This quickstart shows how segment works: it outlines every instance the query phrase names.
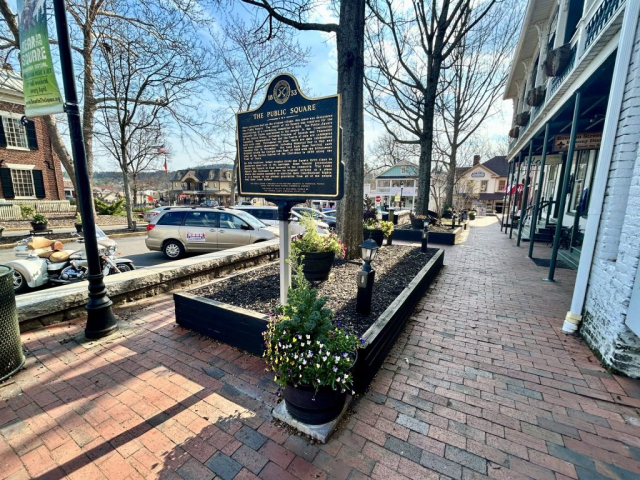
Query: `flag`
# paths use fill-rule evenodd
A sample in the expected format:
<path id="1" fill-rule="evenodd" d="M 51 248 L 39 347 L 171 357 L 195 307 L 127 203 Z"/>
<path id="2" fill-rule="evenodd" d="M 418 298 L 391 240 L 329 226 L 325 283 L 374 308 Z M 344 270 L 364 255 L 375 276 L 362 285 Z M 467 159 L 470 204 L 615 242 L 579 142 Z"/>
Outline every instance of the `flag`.
<path id="1" fill-rule="evenodd" d="M 168 174 L 168 169 L 167 160 L 165 156 L 164 166 L 165 172 L 166 173 Z"/>

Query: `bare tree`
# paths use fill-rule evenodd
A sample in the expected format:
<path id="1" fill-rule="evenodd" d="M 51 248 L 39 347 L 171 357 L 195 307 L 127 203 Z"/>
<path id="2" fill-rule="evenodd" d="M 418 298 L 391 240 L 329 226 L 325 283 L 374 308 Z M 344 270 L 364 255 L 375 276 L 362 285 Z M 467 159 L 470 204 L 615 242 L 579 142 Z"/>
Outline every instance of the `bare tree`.
<path id="1" fill-rule="evenodd" d="M 518 26 L 521 20 L 522 2 L 509 1 L 498 4 L 474 26 L 453 50 L 451 67 L 442 71 L 441 80 L 441 92 L 437 98 L 437 111 L 441 116 L 443 131 L 446 142 L 448 163 L 447 194 L 446 203 L 452 206 L 459 148 L 474 135 L 487 119 L 499 112 L 495 105 L 499 101 L 509 73 L 510 64 L 509 60 L 517 38 Z"/>
<path id="2" fill-rule="evenodd" d="M 421 214 L 426 214 L 428 210 L 434 141 L 436 101 L 439 94 L 441 74 L 448 66 L 447 62 L 468 33 L 491 9 L 497 0 L 446 0 L 427 2 L 420 0 L 411 0 L 409 7 L 403 10 L 391 0 L 366 0 L 375 18 L 367 24 L 367 39 L 370 55 L 370 62 L 365 83 L 369 94 L 368 110 L 386 126 L 393 125 L 408 132 L 414 138 L 403 141 L 420 145 L 419 184 L 416 211 Z"/>
<path id="3" fill-rule="evenodd" d="M 138 174 L 158 164 L 158 148 L 163 143 L 169 122 L 178 130 L 199 133 L 206 124 L 205 117 L 198 104 L 205 83 L 215 72 L 210 53 L 204 48 L 180 15 L 172 15 L 165 12 L 160 16 L 156 16 L 156 12 L 143 12 L 150 16 L 144 18 L 145 23 L 153 26 L 144 31 L 118 17 L 102 23 L 98 31 L 102 39 L 94 72 L 96 98 L 101 114 L 100 141 L 117 162 L 123 176 L 124 190 L 127 200 L 126 209 L 129 228 L 133 228 L 133 206 L 136 199 Z M 127 15 L 135 14 L 125 9 Z"/>
<path id="4" fill-rule="evenodd" d="M 338 23 L 320 23 L 307 21 L 309 17 L 321 2 L 305 0 L 240 0 L 244 3 L 263 9 L 267 14 L 264 26 L 267 32 L 267 38 L 271 38 L 278 26 L 282 24 L 303 31 L 319 31 L 336 34 L 338 69 L 338 92 L 341 96 L 341 113 L 343 133 L 342 156 L 345 165 L 344 198 L 339 202 L 337 222 L 338 234 L 347 245 L 346 258 L 358 258 L 362 236 L 362 217 L 354 212 L 362 211 L 362 204 L 364 169 L 364 123 L 363 106 L 365 0 L 340 0 L 338 8 Z"/>
<path id="5" fill-rule="evenodd" d="M 290 28 L 277 32 L 277 38 L 267 42 L 260 41 L 256 33 L 260 29 L 262 21 L 255 17 L 249 22 L 233 15 L 229 15 L 221 33 L 214 37 L 214 49 L 223 67 L 223 71 L 212 79 L 212 84 L 224 106 L 220 112 L 222 127 L 227 133 L 219 147 L 222 157 L 231 153 L 233 166 L 231 186 L 231 205 L 235 205 L 236 175 L 238 164 L 238 157 L 235 140 L 235 114 L 255 108 L 262 101 L 264 93 L 269 83 L 277 74 L 297 68 L 304 67 L 308 61 L 309 50 L 301 47 L 294 37 Z M 226 157 L 228 164 L 231 157 Z"/>

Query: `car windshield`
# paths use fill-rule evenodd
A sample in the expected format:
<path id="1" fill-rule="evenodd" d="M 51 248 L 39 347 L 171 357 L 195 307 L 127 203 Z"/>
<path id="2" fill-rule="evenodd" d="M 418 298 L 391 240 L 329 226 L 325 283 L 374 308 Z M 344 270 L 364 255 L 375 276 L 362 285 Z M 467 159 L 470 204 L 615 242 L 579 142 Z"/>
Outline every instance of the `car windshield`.
<path id="1" fill-rule="evenodd" d="M 99 226 L 96 225 L 95 227 L 96 231 L 96 235 L 97 239 L 101 239 L 108 238 L 106 234 L 101 230 Z"/>
<path id="2" fill-rule="evenodd" d="M 235 213 L 237 216 L 246 222 L 251 226 L 254 228 L 265 228 L 266 226 L 265 224 L 253 216 L 248 213 L 244 211 L 238 210 L 236 210 Z"/>

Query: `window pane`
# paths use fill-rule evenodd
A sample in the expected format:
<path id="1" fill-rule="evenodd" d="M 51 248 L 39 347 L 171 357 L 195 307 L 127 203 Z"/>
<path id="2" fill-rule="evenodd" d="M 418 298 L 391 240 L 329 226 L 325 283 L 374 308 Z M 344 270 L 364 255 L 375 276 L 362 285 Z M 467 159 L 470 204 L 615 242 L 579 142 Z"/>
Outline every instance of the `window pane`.
<path id="1" fill-rule="evenodd" d="M 184 225 L 189 226 L 212 227 L 216 227 L 217 221 L 216 217 L 216 213 L 212 212 L 206 212 L 199 211 L 195 212 L 191 212 L 187 213 Z"/>
<path id="2" fill-rule="evenodd" d="M 235 229 L 240 229 L 243 225 L 247 224 L 239 218 L 234 215 L 229 214 L 225 213 L 220 213 L 220 228 Z"/>
<path id="3" fill-rule="evenodd" d="M 3 126 L 7 142 L 7 146 L 23 148 L 28 148 L 25 128 L 21 124 L 19 120 L 14 118 L 2 117 Z"/>
<path id="4" fill-rule="evenodd" d="M 174 226 L 181 225 L 184 217 L 187 212 L 166 212 L 157 222 L 158 225 L 169 225 Z"/>
<path id="5" fill-rule="evenodd" d="M 11 172 L 12 180 L 14 191 L 15 197 L 34 197 L 35 195 L 32 174 L 31 170 L 16 170 L 12 169 Z"/>

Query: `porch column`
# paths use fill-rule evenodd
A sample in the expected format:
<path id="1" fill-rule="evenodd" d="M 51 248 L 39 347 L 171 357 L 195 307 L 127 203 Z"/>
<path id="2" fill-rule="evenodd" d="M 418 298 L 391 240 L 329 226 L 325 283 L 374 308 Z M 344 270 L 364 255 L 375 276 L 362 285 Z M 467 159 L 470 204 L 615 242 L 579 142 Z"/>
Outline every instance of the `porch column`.
<path id="1" fill-rule="evenodd" d="M 522 214 L 520 220 L 518 230 L 517 241 L 516 245 L 520 246 L 524 221 L 526 217 L 527 205 L 528 201 L 529 177 L 530 173 L 533 154 L 533 138 L 531 138 L 529 146 L 529 152 L 525 176 L 523 193 L 521 209 Z"/>
<path id="2" fill-rule="evenodd" d="M 503 226 L 506 234 L 506 224 L 504 220 L 506 215 L 507 220 L 508 218 L 508 206 L 509 197 L 508 192 L 510 185 L 510 179 L 512 168 L 512 162 L 508 162 L 508 169 L 507 180 L 505 188 L 505 193 L 502 210 L 502 215 L 501 230 L 502 232 Z"/>
<path id="3" fill-rule="evenodd" d="M 522 158 L 522 151 L 519 155 L 517 173 L 515 177 L 515 186 L 514 197 L 512 200 L 512 208 L 510 225 L 509 234 L 509 238 L 512 239 L 513 229 L 513 225 L 515 213 L 517 211 L 518 197 L 518 188 L 520 176 L 520 171 L 523 159 Z M 515 165 L 514 168 L 515 171 Z"/>
<path id="4" fill-rule="evenodd" d="M 567 155 L 561 193 L 559 201 L 559 208 L 552 253 L 548 277 L 546 281 L 553 282 L 559 247 L 566 200 L 567 191 L 571 173 L 571 166 L 574 154 L 576 137 L 577 133 L 580 108 L 581 93 L 578 90 L 575 95 L 575 103 L 568 150 Z"/>
<path id="5" fill-rule="evenodd" d="M 549 123 L 547 123 L 545 127 L 545 132 L 542 153 L 537 191 L 534 206 L 532 220 L 532 228 L 530 236 L 530 242 L 529 246 L 528 257 L 532 258 L 538 219 L 540 200 L 541 202 L 542 188 L 544 180 L 544 172 L 546 161 L 547 149 L 549 133 Z"/>

